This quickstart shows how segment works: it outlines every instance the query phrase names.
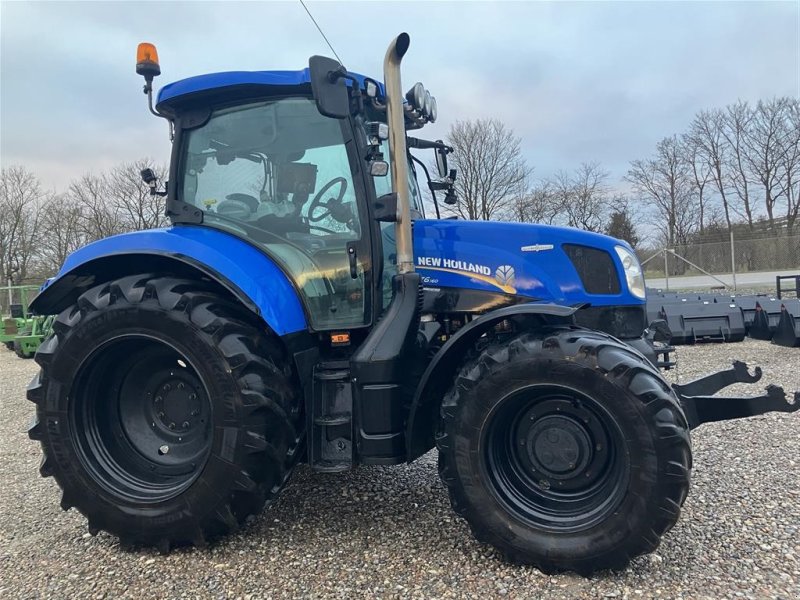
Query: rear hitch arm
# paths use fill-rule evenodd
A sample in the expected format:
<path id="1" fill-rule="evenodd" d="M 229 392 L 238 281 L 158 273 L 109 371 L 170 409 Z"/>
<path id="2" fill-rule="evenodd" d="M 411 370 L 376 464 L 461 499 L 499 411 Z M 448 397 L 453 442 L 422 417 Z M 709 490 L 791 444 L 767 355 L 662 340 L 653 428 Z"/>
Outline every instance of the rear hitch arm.
<path id="1" fill-rule="evenodd" d="M 711 395 L 734 383 L 755 383 L 761 379 L 762 371 L 757 366 L 751 376 L 746 364 L 736 360 L 731 369 L 718 372 L 683 385 L 673 383 L 673 388 L 677 394 L 684 410 L 690 429 L 695 429 L 704 423 L 750 417 L 771 412 L 780 412 L 791 413 L 800 410 L 800 392 L 794 392 L 792 399 L 788 399 L 783 389 L 775 385 L 766 386 L 766 394 L 752 397 L 716 397 Z"/>

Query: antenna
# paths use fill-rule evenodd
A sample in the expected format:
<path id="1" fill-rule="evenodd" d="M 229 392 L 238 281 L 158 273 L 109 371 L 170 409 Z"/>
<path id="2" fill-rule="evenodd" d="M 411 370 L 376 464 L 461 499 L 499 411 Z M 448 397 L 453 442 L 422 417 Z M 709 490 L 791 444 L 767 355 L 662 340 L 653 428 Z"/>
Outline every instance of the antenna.
<path id="1" fill-rule="evenodd" d="M 335 50 L 320 26 L 317 22 L 307 6 L 303 0 L 298 0 L 303 7 L 311 20 L 336 58 L 341 66 L 344 66 L 343 62 Z"/>

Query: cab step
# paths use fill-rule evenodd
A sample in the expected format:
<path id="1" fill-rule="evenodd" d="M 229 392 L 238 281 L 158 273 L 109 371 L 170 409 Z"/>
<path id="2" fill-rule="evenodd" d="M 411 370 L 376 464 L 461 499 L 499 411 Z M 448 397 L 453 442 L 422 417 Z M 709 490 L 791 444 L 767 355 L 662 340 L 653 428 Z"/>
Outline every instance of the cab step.
<path id="1" fill-rule="evenodd" d="M 352 382 L 349 361 L 323 361 L 314 366 L 311 409 L 309 417 L 309 463 L 316 472 L 338 472 L 351 469 L 354 462 L 352 407 L 353 403 Z"/>

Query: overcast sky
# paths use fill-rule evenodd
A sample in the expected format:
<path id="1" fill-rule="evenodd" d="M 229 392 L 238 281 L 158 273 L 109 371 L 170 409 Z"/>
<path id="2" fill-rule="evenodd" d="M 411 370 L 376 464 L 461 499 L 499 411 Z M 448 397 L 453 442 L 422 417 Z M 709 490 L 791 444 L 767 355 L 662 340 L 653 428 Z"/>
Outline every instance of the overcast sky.
<path id="1" fill-rule="evenodd" d="M 387 42 L 400 31 L 408 31 L 412 40 L 403 75 L 405 88 L 420 79 L 438 99 L 440 121 L 426 130 L 426 137 L 442 137 L 453 119 L 500 118 L 522 138 L 525 155 L 539 178 L 595 159 L 612 172 L 612 183 L 619 184 L 630 160 L 647 156 L 660 138 L 684 130 L 696 111 L 737 101 L 800 94 L 800 1 L 735 3 L 470 3 L 308 2 L 309 6 L 349 70 L 379 77 Z M 0 158 L 3 166 L 21 164 L 36 172 L 47 186 L 59 189 L 81 174 L 145 156 L 166 162 L 170 148 L 164 123 L 149 115 L 134 66 L 137 42 L 150 41 L 158 46 L 162 71 L 156 87 L 187 76 L 225 70 L 294 69 L 304 68 L 311 54 L 331 54 L 298 2 L 265 3 L 243 2 L 30 2 L 0 3 Z"/>

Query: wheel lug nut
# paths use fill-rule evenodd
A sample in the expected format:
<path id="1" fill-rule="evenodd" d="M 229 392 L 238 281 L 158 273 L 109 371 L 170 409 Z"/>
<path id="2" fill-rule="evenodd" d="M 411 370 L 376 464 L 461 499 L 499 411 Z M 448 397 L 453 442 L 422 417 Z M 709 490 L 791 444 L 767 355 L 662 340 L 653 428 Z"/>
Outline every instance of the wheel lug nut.
<path id="1" fill-rule="evenodd" d="M 157 403 L 161 403 L 163 400 L 164 399 L 160 396 L 156 396 L 155 401 Z"/>
<path id="2" fill-rule="evenodd" d="M 189 396 L 189 400 L 196 400 L 197 397 L 196 394 L 192 393 Z"/>
<path id="3" fill-rule="evenodd" d="M 184 421 L 182 425 L 182 428 L 187 429 L 190 427 L 190 423 L 188 421 Z"/>
<path id="4" fill-rule="evenodd" d="M 190 416 L 198 416 L 199 414 L 199 410 L 192 410 L 190 414 L 192 415 Z"/>
<path id="5" fill-rule="evenodd" d="M 159 412 L 158 414 L 159 418 L 164 418 L 165 414 L 164 412 Z"/>
<path id="6" fill-rule="evenodd" d="M 177 386 L 178 389 L 180 390 L 184 389 L 185 386 L 183 382 L 179 382 Z"/>
<path id="7" fill-rule="evenodd" d="M 169 451 L 169 446 L 167 445 L 163 445 L 159 447 L 159 454 L 164 455 L 168 453 Z"/>
<path id="8" fill-rule="evenodd" d="M 165 392 L 170 390 L 171 388 L 170 384 L 165 384 L 163 387 L 163 389 Z"/>
<path id="9" fill-rule="evenodd" d="M 168 426 L 170 430 L 174 430 L 176 426 L 177 425 L 173 422 L 171 422 Z"/>

